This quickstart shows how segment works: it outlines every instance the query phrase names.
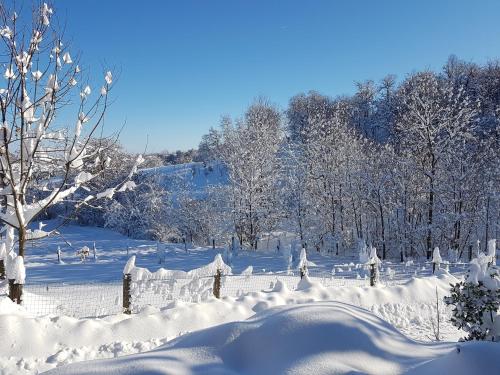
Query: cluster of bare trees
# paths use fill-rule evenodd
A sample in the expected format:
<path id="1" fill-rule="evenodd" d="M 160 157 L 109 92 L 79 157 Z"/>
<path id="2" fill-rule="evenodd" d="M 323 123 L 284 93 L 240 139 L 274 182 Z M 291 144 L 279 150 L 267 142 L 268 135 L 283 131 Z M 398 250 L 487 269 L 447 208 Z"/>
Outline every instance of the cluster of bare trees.
<path id="1" fill-rule="evenodd" d="M 263 233 L 278 229 L 295 232 L 306 247 L 335 252 L 345 251 L 362 239 L 378 247 L 383 257 L 428 255 L 435 246 L 460 254 L 471 245 L 477 246 L 477 241 L 486 246 L 488 238 L 499 237 L 500 132 L 500 66 L 495 62 L 482 66 L 463 62 L 451 56 L 441 73 L 425 71 L 412 74 L 398 84 L 393 76 L 388 76 L 378 85 L 372 82 L 361 83 L 353 96 L 333 99 L 314 92 L 294 96 L 284 114 L 265 101 L 257 100 L 240 120 L 223 119 L 219 129 L 212 129 L 199 146 L 208 161 L 222 163 L 227 170 L 230 184 L 221 187 L 224 209 L 216 215 L 223 215 L 231 224 L 229 232 L 236 234 L 242 244 L 255 248 L 257 239 Z"/>

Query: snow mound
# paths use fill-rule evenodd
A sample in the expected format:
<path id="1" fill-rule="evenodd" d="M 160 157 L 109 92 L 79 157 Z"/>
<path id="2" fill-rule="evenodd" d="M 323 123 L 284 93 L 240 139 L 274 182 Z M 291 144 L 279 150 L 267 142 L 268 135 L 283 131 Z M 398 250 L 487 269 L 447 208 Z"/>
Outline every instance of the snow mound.
<path id="1" fill-rule="evenodd" d="M 432 365 L 425 363 L 434 360 L 436 364 L 441 364 L 440 373 L 452 373 L 447 369 L 453 364 L 445 359 L 453 355 L 456 345 L 450 343 L 438 344 L 424 344 L 410 340 L 389 324 L 366 310 L 338 302 L 321 302 L 271 308 L 257 314 L 248 320 L 224 324 L 182 336 L 152 351 L 108 360 L 95 361 L 60 367 L 48 372 L 48 374 L 82 375 L 103 373 L 114 374 L 278 374 L 286 373 L 303 374 L 361 373 L 382 374 L 397 374 L 413 369 Z M 467 346 L 487 356 L 487 361 L 496 361 L 499 346 L 495 343 L 483 344 L 485 349 L 470 342 Z"/>
<path id="2" fill-rule="evenodd" d="M 457 344 L 455 350 L 451 351 L 447 354 L 434 360 L 425 363 L 407 372 L 408 375 L 446 374 L 460 375 L 481 374 L 491 374 L 500 372 L 500 346 L 498 343 L 486 342 L 468 342 L 470 343 Z"/>

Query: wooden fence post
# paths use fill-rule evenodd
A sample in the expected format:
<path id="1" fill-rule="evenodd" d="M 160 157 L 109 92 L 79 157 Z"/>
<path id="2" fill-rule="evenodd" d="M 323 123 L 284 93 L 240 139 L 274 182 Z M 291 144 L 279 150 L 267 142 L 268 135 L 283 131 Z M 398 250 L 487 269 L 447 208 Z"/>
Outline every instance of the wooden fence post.
<path id="1" fill-rule="evenodd" d="M 214 296 L 218 299 L 220 299 L 221 280 L 221 278 L 222 274 L 220 269 L 217 269 L 216 273 L 214 276 L 213 292 Z"/>
<path id="2" fill-rule="evenodd" d="M 212 248 L 215 249 L 215 239 L 212 239 Z"/>
<path id="3" fill-rule="evenodd" d="M 13 297 L 15 298 L 12 300 L 18 304 L 21 304 L 22 302 L 23 288 L 23 284 L 14 283 L 13 286 Z"/>
<path id="4" fill-rule="evenodd" d="M 131 279 L 131 274 L 124 274 L 123 277 L 123 313 L 127 314 L 131 314 L 131 283 L 132 277 Z"/>
<path id="5" fill-rule="evenodd" d="M 376 282 L 376 263 L 372 263 L 371 265 L 370 263 L 370 286 L 375 286 Z"/>
<path id="6" fill-rule="evenodd" d="M 306 265 L 302 265 L 304 266 L 300 268 L 300 275 L 301 279 L 305 278 L 303 277 L 306 276 L 307 272 L 307 267 Z"/>
<path id="7" fill-rule="evenodd" d="M 473 245 L 469 245 L 469 251 L 468 255 L 469 261 L 469 263 L 472 259 Z"/>
<path id="8" fill-rule="evenodd" d="M 8 279 L 9 291 L 9 295 L 8 293 L 9 298 L 13 301 L 15 301 L 15 296 L 14 285 L 15 279 Z"/>
<path id="9" fill-rule="evenodd" d="M 6 278 L 5 269 L 5 264 L 3 259 L 1 259 L 0 262 L 0 280 L 2 280 Z"/>

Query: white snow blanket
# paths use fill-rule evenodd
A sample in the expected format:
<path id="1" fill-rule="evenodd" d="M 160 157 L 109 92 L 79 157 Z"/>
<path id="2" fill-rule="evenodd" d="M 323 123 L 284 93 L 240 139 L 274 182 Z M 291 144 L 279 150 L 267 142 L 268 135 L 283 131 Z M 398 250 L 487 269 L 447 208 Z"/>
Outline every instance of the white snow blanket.
<path id="1" fill-rule="evenodd" d="M 471 343 L 460 345 L 458 353 L 457 345 L 451 343 L 435 344 L 420 343 L 407 338 L 389 324 L 363 309 L 338 302 L 322 302 L 269 309 L 245 321 L 224 324 L 183 336 L 152 351 L 115 359 L 81 363 L 51 371 L 47 374 L 60 375 L 119 374 L 123 375 L 170 374 L 336 374 L 344 373 L 401 374 L 409 371 L 414 374 L 429 374 L 433 373 L 450 374 L 492 373 L 500 367 L 500 346 L 496 343 Z"/>

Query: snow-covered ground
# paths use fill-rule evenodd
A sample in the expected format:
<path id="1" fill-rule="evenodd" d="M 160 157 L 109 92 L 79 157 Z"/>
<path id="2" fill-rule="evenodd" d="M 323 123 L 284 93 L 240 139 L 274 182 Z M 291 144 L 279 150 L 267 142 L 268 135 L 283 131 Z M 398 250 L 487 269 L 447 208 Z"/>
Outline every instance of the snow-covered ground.
<path id="1" fill-rule="evenodd" d="M 304 373 L 305 369 L 315 369 L 315 373 L 324 373 L 356 371 L 377 373 L 402 373 L 420 364 L 432 372 L 434 363 L 446 374 L 452 360 L 445 359 L 456 354 L 455 344 L 423 344 L 435 340 L 433 327 L 436 319 L 436 291 L 440 298 L 447 294 L 450 284 L 464 273 L 464 265 L 454 265 L 432 277 L 430 264 L 416 264 L 383 263 L 382 274 L 388 285 L 369 287 L 362 276 L 363 272 L 354 258 L 321 255 L 312 251 L 309 255 L 311 280 L 303 280 L 294 291 L 277 277 L 284 268 L 283 256 L 275 252 L 242 252 L 232 259 L 233 273 L 238 274 L 252 264 L 254 273 L 266 274 L 274 280 L 262 292 L 256 283 L 255 292 L 215 299 L 211 297 L 200 302 L 168 301 L 161 307 L 143 307 L 139 313 L 131 315 L 120 314 L 121 300 L 114 301 L 118 313 L 100 318 L 79 319 L 59 314 L 42 315 L 29 301 L 35 285 L 26 286 L 26 307 L 18 307 L 5 297 L 0 297 L 0 374 L 32 374 L 59 367 L 59 373 L 109 373 L 112 368 L 118 373 L 157 373 L 215 373 L 280 373 L 288 369 L 292 373 Z M 41 240 L 28 250 L 26 261 L 28 282 L 51 291 L 60 287 L 62 297 L 71 300 L 75 292 L 75 301 L 88 307 L 88 316 L 98 315 L 104 303 L 99 294 L 120 295 L 123 267 L 130 256 L 136 255 L 136 265 L 154 271 L 160 268 L 188 271 L 210 263 L 220 249 L 194 248 L 185 253 L 183 245 L 162 245 L 165 249 L 164 264 L 158 264 L 157 244 L 149 241 L 132 240 L 105 229 L 69 226 L 61 228 L 62 236 Z M 455 342 L 465 333 L 457 331 L 448 321 L 449 311 L 440 303 L 441 340 Z M 499 359 L 499 346 L 464 345 L 461 356 L 473 360 L 484 351 L 487 364 L 492 352 Z M 71 369 L 61 366 L 80 361 L 110 358 L 144 352 L 140 357 L 125 357 L 118 361 L 82 365 Z M 347 282 L 326 288 L 314 275 L 332 272 L 334 281 L 344 277 Z M 91 257 L 82 263 L 76 255 L 76 250 L 84 246 L 92 248 L 95 241 L 98 259 Z M 245 362 L 248 350 L 255 350 L 255 361 Z M 57 262 L 57 246 L 61 248 L 63 264 Z M 323 332 L 315 345 L 308 346 L 319 332 Z M 86 300 L 78 300 L 78 295 L 85 296 Z M 257 346 L 255 339 L 262 337 Z M 436 362 L 423 363 L 438 358 Z M 212 327 L 209 331 L 196 332 Z"/>

